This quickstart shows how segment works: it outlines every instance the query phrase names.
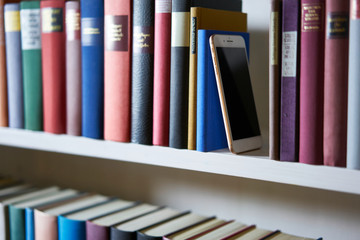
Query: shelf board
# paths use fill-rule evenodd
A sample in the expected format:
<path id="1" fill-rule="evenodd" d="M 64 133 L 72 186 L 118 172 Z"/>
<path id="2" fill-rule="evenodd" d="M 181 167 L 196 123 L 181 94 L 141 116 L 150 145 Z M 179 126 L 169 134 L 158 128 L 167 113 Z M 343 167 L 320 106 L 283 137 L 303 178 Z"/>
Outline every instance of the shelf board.
<path id="1" fill-rule="evenodd" d="M 205 153 L 195 151 L 174 149 L 166 147 L 150 146 L 128 143 L 122 143 L 78 137 L 66 135 L 57 135 L 41 132 L 35 132 L 31 131 L 6 128 L 0 128 L 0 145 L 45 151 L 55 152 L 123 161 L 144 164 L 190 170 L 209 173 L 225 175 L 293 185 L 360 195 L 360 171 L 334 167 L 322 166 L 315 166 L 296 163 L 282 162 L 270 160 L 261 150 L 242 155 L 234 155 L 225 150 L 221 151 Z"/>

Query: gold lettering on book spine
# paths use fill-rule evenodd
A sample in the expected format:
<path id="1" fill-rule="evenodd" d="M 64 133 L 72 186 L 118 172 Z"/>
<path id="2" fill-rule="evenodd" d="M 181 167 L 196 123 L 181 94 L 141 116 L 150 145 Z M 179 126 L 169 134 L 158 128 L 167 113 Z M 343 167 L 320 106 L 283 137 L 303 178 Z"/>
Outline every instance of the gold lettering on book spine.
<path id="1" fill-rule="evenodd" d="M 324 5 L 321 3 L 318 3 L 314 4 L 302 4 L 302 18 L 301 20 L 302 32 L 321 31 L 323 30 L 324 20 Z"/>

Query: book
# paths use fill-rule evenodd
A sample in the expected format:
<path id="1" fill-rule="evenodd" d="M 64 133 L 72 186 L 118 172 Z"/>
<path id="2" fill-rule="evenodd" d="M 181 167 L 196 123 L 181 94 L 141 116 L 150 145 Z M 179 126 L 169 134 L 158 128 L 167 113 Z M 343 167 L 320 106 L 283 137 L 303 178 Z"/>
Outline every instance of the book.
<path id="1" fill-rule="evenodd" d="M 16 240 L 29 239 L 31 234 L 33 234 L 33 228 L 31 229 L 27 227 L 33 219 L 26 218 L 26 209 L 31 208 L 37 205 L 55 201 L 58 199 L 65 198 L 70 196 L 76 194 L 76 191 L 72 190 L 62 190 L 58 189 L 58 191 L 52 192 L 35 199 L 32 199 L 18 203 L 11 204 L 9 205 L 10 233 L 11 239 Z"/>
<path id="2" fill-rule="evenodd" d="M 18 219 L 10 218 L 9 216 L 10 214 L 9 209 L 9 205 L 20 202 L 28 200 L 34 199 L 51 194 L 58 191 L 60 189 L 57 187 L 47 187 L 49 188 L 39 189 L 34 188 L 29 191 L 22 192 L 21 191 L 19 195 L 9 196 L 4 198 L 0 200 L 0 239 L 9 239 L 13 233 L 10 232 L 10 226 L 14 224 L 17 220 Z M 24 219 L 20 219 L 20 221 L 23 220 Z"/>
<path id="3" fill-rule="evenodd" d="M 103 138 L 104 118 L 104 1 L 92 0 L 81 0 L 81 42 L 82 58 L 81 57 L 82 69 L 82 135 L 90 138 L 101 139 Z"/>
<path id="4" fill-rule="evenodd" d="M 288 234 L 281 232 L 276 233 L 278 234 L 274 234 L 274 235 L 267 238 L 265 239 L 270 240 L 313 240 L 313 238 L 309 238 L 301 237 L 289 234 Z M 322 238 L 318 239 L 319 240 Z"/>
<path id="5" fill-rule="evenodd" d="M 103 216 L 107 215 L 125 208 L 129 207 L 135 203 L 130 201 L 126 201 L 118 199 L 113 199 L 109 201 L 87 209 L 67 214 L 60 215 L 58 218 L 58 230 L 59 235 L 58 240 L 72 240 L 86 239 L 86 221 Z"/>
<path id="6" fill-rule="evenodd" d="M 19 3 L 10 3 L 4 5 L 4 23 L 5 29 L 6 51 L 7 82 L 8 96 L 8 121 L 9 127 L 14 128 L 24 128 L 24 110 L 23 87 L 22 62 L 21 43 L 21 36 L 20 32 L 21 28 L 20 23 L 20 7 Z"/>
<path id="7" fill-rule="evenodd" d="M 270 17 L 269 36 L 269 104 L 269 158 L 275 160 L 280 160 L 280 94 L 281 62 L 281 45 L 282 33 L 281 29 L 282 23 L 282 0 L 272 0 L 271 3 Z"/>
<path id="8" fill-rule="evenodd" d="M 360 109 L 356 106 L 359 106 L 360 102 L 360 94 L 358 94 L 360 89 L 360 82 L 357 80 L 360 75 L 360 68 L 358 67 L 360 64 L 360 58 L 358 52 L 360 51 L 360 47 L 358 43 L 360 40 L 360 2 L 356 0 L 352 0 L 350 3 L 350 17 L 349 40 L 349 60 L 348 93 L 348 111 L 347 146 L 346 167 L 352 169 L 360 169 L 360 148 L 358 147 L 360 140 Z"/>
<path id="9" fill-rule="evenodd" d="M 159 207 L 153 205 L 147 204 L 136 204 L 136 205 L 102 217 L 92 220 L 88 220 L 86 223 L 86 239 L 89 240 L 106 239 L 110 239 L 110 227 L 114 225 L 120 224 L 124 222 L 129 221 L 136 218 L 157 210 Z"/>
<path id="10" fill-rule="evenodd" d="M 22 64 L 23 70 L 23 81 L 24 115 L 24 128 L 29 130 L 42 131 L 43 129 L 43 123 L 42 78 L 41 42 L 41 33 L 40 10 L 40 1 L 36 1 L 24 2 L 20 2 L 21 36 Z"/>
<path id="11" fill-rule="evenodd" d="M 81 26 L 80 3 L 77 1 L 69 1 L 65 3 L 66 31 L 66 133 L 70 135 L 79 136 L 81 135 L 81 93 L 82 89 L 81 80 Z"/>
<path id="12" fill-rule="evenodd" d="M 169 104 L 170 96 L 170 73 L 171 51 L 171 22 L 172 0 L 155 0 L 155 15 L 154 26 L 155 30 L 154 35 L 154 76 L 153 97 L 154 95 L 153 104 L 153 134 L 152 145 L 169 146 L 169 114 L 170 108 Z"/>
<path id="13" fill-rule="evenodd" d="M 105 0 L 104 4 L 105 10 L 105 50 L 104 54 L 105 58 L 104 72 L 105 70 L 104 85 L 105 90 L 104 101 L 104 139 L 113 141 L 126 142 L 130 142 L 130 133 L 131 85 L 131 52 L 132 48 L 131 44 L 132 30 L 132 0 L 123 0 L 119 1 L 111 0 Z"/>
<path id="14" fill-rule="evenodd" d="M 58 231 L 58 216 L 67 214 L 78 211 L 87 209 L 105 202 L 109 202 L 109 198 L 105 196 L 93 194 L 86 194 L 77 198 L 54 204 L 34 209 L 35 233 L 35 240 L 57 240 L 59 232 Z"/>
<path id="15" fill-rule="evenodd" d="M 223 239 L 227 237 L 232 236 L 233 234 L 248 228 L 248 226 L 242 223 L 234 221 L 231 222 L 220 227 L 204 235 L 197 238 L 195 239 L 202 240 L 219 239 Z"/>
<path id="16" fill-rule="evenodd" d="M 209 219 L 209 220 L 202 223 L 175 233 L 168 235 L 163 237 L 164 240 L 178 240 L 187 239 L 189 240 L 195 237 L 199 237 L 208 233 L 209 232 L 221 227 L 229 223 L 230 222 L 224 222 L 226 221 L 219 219 L 215 218 L 213 219 Z"/>
<path id="17" fill-rule="evenodd" d="M 183 149 L 187 148 L 188 118 L 188 96 L 189 74 L 189 57 L 190 35 L 190 12 L 191 0 L 172 0 L 171 27 L 171 50 L 170 73 L 170 95 L 169 130 L 169 146 L 175 148 Z"/>
<path id="18" fill-rule="evenodd" d="M 14 205 L 15 206 L 13 207 L 18 209 L 20 213 L 23 212 L 25 220 L 25 239 L 28 240 L 35 240 L 35 234 L 34 209 L 37 208 L 51 204 L 74 198 L 75 197 L 79 196 L 80 193 L 78 191 L 71 189 L 65 189 L 56 193 L 51 196 L 43 198 L 33 200 L 28 202 L 24 202 Z M 20 226 L 16 226 L 17 229 Z"/>
<path id="19" fill-rule="evenodd" d="M 158 210 L 137 218 L 111 227 L 111 240 L 137 240 L 137 231 L 166 222 L 181 216 L 189 212 L 181 212 L 177 210 L 168 207 L 164 207 Z"/>
<path id="20" fill-rule="evenodd" d="M 57 134 L 61 134 L 66 132 L 66 92 L 65 45 L 65 28 L 64 23 L 65 17 L 65 2 L 56 0 L 40 1 L 41 14 L 42 30 L 41 38 L 42 44 L 42 68 L 43 90 L 43 127 L 45 132 Z"/>
<path id="21" fill-rule="evenodd" d="M 131 103 L 131 142 L 135 143 L 151 145 L 152 141 L 153 113 L 153 96 L 154 44 L 154 24 L 155 4 L 155 0 L 133 0 L 133 35 L 132 70 L 132 80 Z"/>
<path id="22" fill-rule="evenodd" d="M 278 234 L 280 232 L 279 230 L 273 231 L 260 228 L 256 228 L 254 225 L 247 229 L 241 230 L 237 233 L 233 235 L 228 237 L 229 238 L 224 238 L 224 240 L 251 240 L 256 239 L 263 240 L 268 239 L 273 236 Z"/>
<path id="23" fill-rule="evenodd" d="M 154 226 L 138 231 L 137 235 L 137 239 L 140 240 L 151 240 L 149 239 L 156 240 L 154 239 L 162 240 L 164 236 L 180 231 L 201 223 L 208 220 L 209 218 L 204 216 L 192 213 L 189 213 L 184 215 L 164 223 Z"/>
<path id="24" fill-rule="evenodd" d="M 244 37 L 247 51 L 247 56 L 249 56 L 249 34 L 247 33 L 225 31 L 198 29 L 197 66 L 197 106 L 196 143 L 196 150 L 204 152 L 225 148 L 228 146 L 223 118 L 221 108 L 218 91 L 209 41 L 210 36 L 214 34 L 239 35 Z"/>
<path id="25" fill-rule="evenodd" d="M 190 37 L 190 43 L 189 74 L 189 101 L 188 124 L 188 149 L 192 150 L 196 150 L 196 110 L 197 100 L 196 96 L 197 86 L 197 29 L 219 30 L 230 31 L 247 32 L 247 15 L 239 11 L 235 11 L 236 8 L 232 11 L 221 10 L 198 7 L 192 7 L 190 11 L 191 24 Z M 222 4 L 222 1 L 217 3 Z"/>
<path id="26" fill-rule="evenodd" d="M 324 53 L 325 31 L 324 23 L 325 21 L 325 0 L 301 0 L 301 44 L 300 67 L 300 107 L 299 114 L 300 118 L 299 141 L 299 162 L 319 165 L 323 164 L 323 112 L 324 92 Z"/>
<path id="27" fill-rule="evenodd" d="M 13 195 L 20 192 L 28 189 L 31 188 L 31 185 L 22 183 L 18 183 L 20 184 L 11 185 L 4 188 L 0 189 L 0 198 L 3 199 L 4 197 Z"/>
<path id="28" fill-rule="evenodd" d="M 349 1 L 342 1 L 326 0 L 326 32 L 324 70 L 324 123 L 323 143 L 324 165 L 346 167 L 347 126 L 348 82 L 349 43 Z"/>
<path id="29" fill-rule="evenodd" d="M 0 0 L 0 126 L 3 127 L 7 127 L 8 125 L 8 111 L 7 90 L 7 82 L 6 61 L 5 36 L 4 25 L 4 6 L 5 0 Z"/>
<path id="30" fill-rule="evenodd" d="M 298 162 L 299 126 L 299 68 L 300 32 L 300 5 L 298 0 L 283 0 L 282 17 L 282 40 L 281 63 L 280 102 L 280 160 L 283 161 Z"/>

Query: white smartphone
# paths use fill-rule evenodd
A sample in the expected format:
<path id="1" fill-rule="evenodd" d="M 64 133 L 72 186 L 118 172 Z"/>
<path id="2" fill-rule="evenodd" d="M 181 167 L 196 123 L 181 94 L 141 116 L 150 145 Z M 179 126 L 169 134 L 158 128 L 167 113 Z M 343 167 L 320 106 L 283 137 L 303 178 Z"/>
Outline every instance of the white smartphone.
<path id="1" fill-rule="evenodd" d="M 248 61 L 245 41 L 243 37 L 238 35 L 225 35 L 215 34 L 210 37 L 210 44 L 213 63 L 221 106 L 226 133 L 229 150 L 234 153 L 238 153 L 260 148 L 262 145 L 262 141 L 253 93 L 248 65 Z"/>

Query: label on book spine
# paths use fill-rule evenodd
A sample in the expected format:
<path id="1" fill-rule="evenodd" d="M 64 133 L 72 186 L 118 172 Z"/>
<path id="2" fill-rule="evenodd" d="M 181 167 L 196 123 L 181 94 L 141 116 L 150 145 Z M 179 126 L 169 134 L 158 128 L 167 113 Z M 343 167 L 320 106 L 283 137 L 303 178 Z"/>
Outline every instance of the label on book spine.
<path id="1" fill-rule="evenodd" d="M 356 19 L 360 19 L 360 0 L 352 0 L 351 3 L 350 12 L 351 10 L 351 19 L 356 20 Z"/>
<path id="2" fill-rule="evenodd" d="M 327 17 L 327 29 L 326 33 L 327 39 L 331 39 L 348 38 L 349 30 L 349 17 L 348 13 L 340 12 L 332 12 L 334 13 L 329 13 Z"/>
<path id="3" fill-rule="evenodd" d="M 171 13 L 171 5 L 172 7 L 171 2 L 172 4 L 171 0 L 156 0 L 155 5 L 155 13 Z"/>
<path id="4" fill-rule="evenodd" d="M 62 32 L 63 30 L 63 9 L 61 8 L 43 8 L 42 11 L 42 31 L 43 33 Z"/>
<path id="5" fill-rule="evenodd" d="M 128 15 L 118 16 L 106 15 L 105 18 L 105 49 L 108 51 L 128 51 Z"/>
<path id="6" fill-rule="evenodd" d="M 320 31 L 323 30 L 324 20 L 324 4 L 320 3 L 315 3 L 313 4 L 302 4 L 302 22 L 301 20 L 302 26 L 302 32 Z"/>
<path id="7" fill-rule="evenodd" d="M 154 32 L 154 28 L 152 27 L 147 27 L 135 26 L 134 28 L 133 43 L 134 41 L 133 47 L 133 51 L 136 53 L 146 53 L 150 54 L 154 52 L 154 38 L 153 40 Z"/>
<path id="8" fill-rule="evenodd" d="M 76 9 L 68 9 L 66 12 L 66 30 L 67 40 L 69 41 L 80 40 L 81 34 L 80 30 L 81 30 L 80 10 Z"/>
<path id="9" fill-rule="evenodd" d="M 5 32 L 16 32 L 20 31 L 20 12 L 18 11 L 6 11 L 5 14 L 4 19 L 5 17 Z"/>
<path id="10" fill-rule="evenodd" d="M 21 19 L 21 39 L 22 49 L 25 50 L 36 50 L 41 49 L 41 32 L 40 9 L 24 9 L 20 11 Z"/>
<path id="11" fill-rule="evenodd" d="M 102 19 L 98 18 L 82 18 L 81 21 L 81 36 L 82 46 L 98 46 L 103 44 L 103 23 Z"/>
<path id="12" fill-rule="evenodd" d="M 0 5 L 0 33 L 3 33 L 4 29 L 4 15 L 3 6 Z M 0 46 L 5 45 L 5 38 L 4 34 L 0 34 Z"/>
<path id="13" fill-rule="evenodd" d="M 279 37 L 277 31 L 279 28 L 279 12 L 271 12 L 270 33 L 271 42 L 270 51 L 270 64 L 273 65 L 277 65 L 279 64 L 278 55 L 279 55 L 278 50 Z"/>
<path id="14" fill-rule="evenodd" d="M 191 22 L 191 52 L 192 54 L 196 54 L 197 37 L 197 19 L 196 17 L 192 17 Z"/>
<path id="15" fill-rule="evenodd" d="M 171 46 L 174 47 L 189 47 L 190 45 L 190 35 L 189 31 L 190 23 L 189 18 L 190 20 L 190 13 L 188 12 L 173 12 L 172 14 L 171 25 L 172 23 L 171 32 L 172 36 L 171 37 Z"/>
<path id="16" fill-rule="evenodd" d="M 297 55 L 297 35 L 298 35 L 296 31 L 289 31 L 283 33 L 282 52 L 282 76 L 285 77 L 296 77 Z"/>

